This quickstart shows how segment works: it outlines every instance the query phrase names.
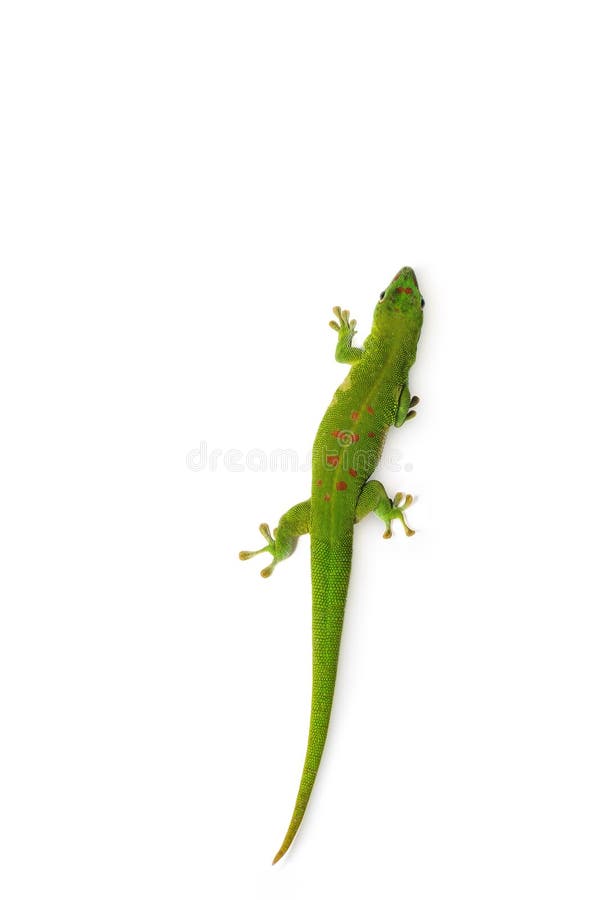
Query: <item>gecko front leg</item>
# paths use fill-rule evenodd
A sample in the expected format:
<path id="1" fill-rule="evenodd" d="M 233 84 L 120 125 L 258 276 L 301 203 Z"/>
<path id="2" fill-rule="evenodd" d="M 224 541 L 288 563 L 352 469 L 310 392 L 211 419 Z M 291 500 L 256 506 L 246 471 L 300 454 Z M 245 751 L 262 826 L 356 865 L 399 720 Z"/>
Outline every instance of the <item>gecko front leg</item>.
<path id="1" fill-rule="evenodd" d="M 402 426 L 404 422 L 415 417 L 416 413 L 414 408 L 419 402 L 419 397 L 410 395 L 409 387 L 406 383 L 402 388 L 398 400 L 394 423 L 397 428 Z"/>
<path id="2" fill-rule="evenodd" d="M 328 323 L 332 329 L 338 332 L 338 336 L 335 357 L 338 362 L 352 364 L 358 361 L 361 357 L 363 353 L 362 349 L 352 347 L 352 340 L 356 331 L 356 320 L 349 318 L 350 314 L 348 310 L 343 310 L 338 306 L 334 306 L 333 311 L 339 322 L 332 320 Z"/>

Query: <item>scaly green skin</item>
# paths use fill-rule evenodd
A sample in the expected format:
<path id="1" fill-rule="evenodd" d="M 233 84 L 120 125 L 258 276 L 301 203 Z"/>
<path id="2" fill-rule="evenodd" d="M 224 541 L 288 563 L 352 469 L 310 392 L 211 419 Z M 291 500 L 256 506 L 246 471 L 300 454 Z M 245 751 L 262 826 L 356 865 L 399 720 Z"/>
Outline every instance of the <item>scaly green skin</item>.
<path id="1" fill-rule="evenodd" d="M 339 306 L 333 309 L 338 320 L 329 323 L 338 333 L 336 360 L 352 365 L 350 372 L 335 393 L 321 423 L 313 445 L 311 498 L 293 507 L 282 516 L 272 536 L 266 524 L 259 527 L 268 544 L 257 551 L 239 553 L 242 560 L 266 551 L 272 553 L 272 563 L 260 572 L 267 578 L 277 563 L 293 554 L 299 536 L 309 532 L 311 539 L 313 673 L 311 711 L 307 751 L 295 807 L 287 833 L 272 863 L 276 863 L 288 850 L 301 823 L 314 784 L 323 751 L 331 712 L 344 612 L 350 573 L 354 524 L 373 511 L 387 525 L 383 537 L 391 537 L 391 521 L 399 518 L 408 537 L 413 534 L 404 517 L 404 510 L 413 502 L 410 495 L 397 494 L 392 502 L 379 480 L 368 481 L 380 458 L 387 431 L 392 424 L 398 427 L 416 414 L 413 408 L 419 400 L 409 394 L 408 373 L 414 361 L 423 319 L 423 302 L 413 269 L 403 268 L 383 293 L 375 309 L 371 333 L 360 350 L 351 346 L 356 324 Z"/>

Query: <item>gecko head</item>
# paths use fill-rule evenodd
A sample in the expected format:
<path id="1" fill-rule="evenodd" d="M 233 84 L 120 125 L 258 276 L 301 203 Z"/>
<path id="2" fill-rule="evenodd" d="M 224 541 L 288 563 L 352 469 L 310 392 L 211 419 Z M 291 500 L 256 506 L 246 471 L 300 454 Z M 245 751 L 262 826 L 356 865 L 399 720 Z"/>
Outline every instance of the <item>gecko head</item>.
<path id="1" fill-rule="evenodd" d="M 417 343 L 423 320 L 423 311 L 424 301 L 421 295 L 414 271 L 408 267 L 404 267 L 395 276 L 385 291 L 381 293 L 380 298 L 374 312 L 374 327 L 378 332 L 391 336 L 412 335 Z"/>

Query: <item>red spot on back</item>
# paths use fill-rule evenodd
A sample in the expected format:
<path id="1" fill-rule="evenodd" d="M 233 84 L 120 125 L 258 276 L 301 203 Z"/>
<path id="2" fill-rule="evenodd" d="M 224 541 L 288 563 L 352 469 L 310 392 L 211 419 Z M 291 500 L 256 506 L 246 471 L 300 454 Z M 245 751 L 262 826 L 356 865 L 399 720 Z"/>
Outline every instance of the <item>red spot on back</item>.
<path id="1" fill-rule="evenodd" d="M 368 413 L 371 414 L 375 413 L 374 412 L 374 410 L 369 404 L 366 408 Z"/>
<path id="2" fill-rule="evenodd" d="M 350 468 L 349 470 L 349 474 L 353 477 L 357 477 L 357 472 L 354 468 Z"/>
<path id="3" fill-rule="evenodd" d="M 322 479 L 318 479 L 317 483 L 316 481 L 317 486 L 321 486 L 322 484 Z"/>
<path id="4" fill-rule="evenodd" d="M 342 431 L 336 430 L 330 433 L 335 437 L 345 446 L 350 443 L 354 443 L 359 440 L 359 435 L 348 431 Z"/>
<path id="5" fill-rule="evenodd" d="M 337 455 L 330 455 L 326 457 L 327 464 L 328 464 L 335 467 L 338 465 L 339 461 L 339 456 Z"/>
<path id="6" fill-rule="evenodd" d="M 355 411 L 351 412 L 351 419 L 354 420 L 358 420 L 359 418 L 359 412 Z"/>
<path id="7" fill-rule="evenodd" d="M 324 500 L 326 501 L 330 501 L 330 496 L 331 495 L 327 494 L 324 496 Z"/>
<path id="8" fill-rule="evenodd" d="M 376 437 L 376 433 L 374 431 L 370 431 L 369 433 L 368 431 L 368 437 L 372 438 Z"/>
<path id="9" fill-rule="evenodd" d="M 336 489 L 339 491 L 343 491 L 347 489 L 347 485 L 345 481 L 340 481 L 336 483 Z"/>

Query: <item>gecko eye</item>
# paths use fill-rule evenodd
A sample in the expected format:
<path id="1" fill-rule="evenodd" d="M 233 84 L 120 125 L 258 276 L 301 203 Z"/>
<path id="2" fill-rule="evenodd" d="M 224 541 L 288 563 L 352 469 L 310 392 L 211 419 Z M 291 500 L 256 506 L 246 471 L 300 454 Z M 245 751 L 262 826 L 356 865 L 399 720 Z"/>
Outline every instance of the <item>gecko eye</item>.
<path id="1" fill-rule="evenodd" d="M 425 301 L 423 297 L 421 297 L 421 307 L 422 309 L 425 305 Z"/>
<path id="2" fill-rule="evenodd" d="M 385 291 L 383 291 L 380 295 L 380 301 L 383 300 L 385 295 Z"/>

